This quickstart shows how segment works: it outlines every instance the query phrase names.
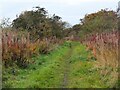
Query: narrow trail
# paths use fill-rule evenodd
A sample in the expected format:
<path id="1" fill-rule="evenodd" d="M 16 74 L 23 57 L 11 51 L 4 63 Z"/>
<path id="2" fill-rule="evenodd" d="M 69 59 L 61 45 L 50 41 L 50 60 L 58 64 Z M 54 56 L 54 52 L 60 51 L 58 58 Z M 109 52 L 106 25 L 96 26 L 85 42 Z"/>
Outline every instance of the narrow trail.
<path id="1" fill-rule="evenodd" d="M 5 84 L 7 87 L 18 88 L 82 88 L 95 87 L 93 88 L 100 87 L 106 87 L 106 81 L 103 81 L 102 77 L 99 72 L 96 68 L 92 68 L 95 63 L 94 59 L 87 57 L 92 57 L 92 53 L 88 52 L 84 46 L 79 43 L 75 42 L 67 42 L 56 49 L 55 51 L 51 52 L 51 54 L 40 56 L 37 58 L 35 58 L 37 64 L 31 65 L 31 68 L 24 70 L 19 71 L 18 74 L 19 75 L 14 76 L 14 75 L 9 78 Z M 111 79 L 109 75 L 106 78 L 108 84 Z M 36 70 L 34 69 L 35 67 L 36 69 Z M 71 45 L 72 43 L 72 47 Z M 40 63 L 42 64 L 39 64 Z"/>
<path id="2" fill-rule="evenodd" d="M 66 54 L 64 60 L 65 61 L 64 70 L 64 75 L 63 82 L 61 88 L 67 88 L 68 82 L 69 82 L 68 77 L 68 76 L 70 69 L 70 60 L 69 60 L 72 54 L 73 47 L 72 49 L 70 46 L 70 49 L 68 53 L 67 52 L 67 56 Z"/>

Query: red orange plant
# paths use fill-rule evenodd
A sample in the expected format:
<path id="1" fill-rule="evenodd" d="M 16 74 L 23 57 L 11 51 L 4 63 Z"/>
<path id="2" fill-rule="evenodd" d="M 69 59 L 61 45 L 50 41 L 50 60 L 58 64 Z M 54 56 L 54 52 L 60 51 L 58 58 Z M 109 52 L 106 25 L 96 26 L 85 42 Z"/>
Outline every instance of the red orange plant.
<path id="1" fill-rule="evenodd" d="M 30 38 L 30 36 L 28 32 L 27 33 L 23 32 L 11 31 L 12 30 L 7 31 L 9 30 L 3 30 L 2 33 L 2 58 L 3 62 L 6 67 L 12 65 L 14 64 L 12 63 L 14 63 L 21 67 L 27 67 L 29 64 L 30 63 L 32 62 L 30 58 L 34 55 L 45 54 L 49 52 L 53 49 L 55 48 L 54 45 L 60 43 L 61 43 L 61 41 L 54 37 L 50 37 L 48 40 L 48 38 L 44 38 L 40 40 L 41 39 L 35 40 L 37 41 L 30 40 L 29 36 Z"/>
<path id="2" fill-rule="evenodd" d="M 98 34 L 99 33 L 88 35 L 90 36 L 86 37 L 87 38 L 83 41 L 84 43 L 87 47 L 87 49 L 92 50 L 92 51 L 94 55 L 100 63 L 100 64 L 105 66 L 108 65 L 112 66 L 113 67 L 117 67 L 118 65 L 118 40 L 120 36 L 119 37 L 119 32 L 114 30 L 111 32 L 105 32 Z"/>
<path id="3" fill-rule="evenodd" d="M 11 65 L 14 63 L 15 63 L 20 66 L 25 67 L 27 67 L 28 62 L 29 64 L 29 59 L 34 52 L 35 54 L 38 52 L 35 52 L 37 45 L 36 47 L 36 43 L 32 43 L 29 38 L 29 33 L 25 34 L 22 34 L 21 32 L 21 34 L 15 31 L 11 31 L 3 30 L 2 33 L 2 56 L 3 64 L 4 62 L 5 66 Z"/>

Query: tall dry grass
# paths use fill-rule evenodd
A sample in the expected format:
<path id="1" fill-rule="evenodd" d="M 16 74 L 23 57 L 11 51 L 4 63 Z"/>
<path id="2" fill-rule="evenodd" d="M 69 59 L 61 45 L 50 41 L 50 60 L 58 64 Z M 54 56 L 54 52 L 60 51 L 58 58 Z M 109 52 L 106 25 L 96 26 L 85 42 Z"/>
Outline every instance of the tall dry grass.
<path id="1" fill-rule="evenodd" d="M 33 54 L 35 52 L 36 48 L 36 43 L 34 43 L 30 42 L 29 35 L 29 33 L 25 34 L 26 33 L 22 34 L 24 33 L 18 33 L 17 31 L 3 30 L 2 33 L 2 60 L 4 64 L 6 67 L 10 65 L 10 66 L 14 64 L 12 63 L 15 63 L 20 66 L 25 67 L 27 67 L 28 62 L 29 64 L 29 59 L 32 53 Z"/>
<path id="2" fill-rule="evenodd" d="M 55 48 L 55 44 L 59 44 L 61 41 L 54 37 L 41 39 L 35 40 L 37 41 L 30 40 L 30 34 L 28 32 L 24 33 L 26 32 L 21 32 L 10 30 L 3 30 L 2 33 L 2 59 L 3 63 L 6 67 L 11 66 L 14 64 L 17 64 L 18 66 L 26 68 L 29 64 L 33 62 L 32 60 L 31 62 L 31 57 L 35 55 L 43 54 L 47 54 L 48 53 Z"/>
<path id="3" fill-rule="evenodd" d="M 94 34 L 90 35 L 88 38 L 87 37 L 85 41 L 84 39 L 84 43 L 87 47 L 87 49 L 91 50 L 94 55 L 97 59 L 97 60 L 99 63 L 100 64 L 103 66 L 104 66 L 108 65 L 106 66 L 118 67 L 118 38 L 120 37 L 118 33 L 118 31 L 112 31 L 114 32 L 109 32 L 98 34 Z"/>
<path id="4" fill-rule="evenodd" d="M 95 66 L 95 68 L 99 68 L 100 74 L 105 77 L 105 76 L 110 75 L 111 75 L 111 78 L 109 84 L 112 86 L 114 86 L 118 80 L 119 71 L 118 71 L 120 67 L 119 66 L 119 40 L 120 36 L 119 31 L 115 31 L 115 30 L 111 32 L 104 32 L 100 34 L 96 33 L 98 34 L 93 34 L 88 37 L 86 37 L 86 38 L 83 42 L 83 44 L 87 46 L 87 50 L 91 50 L 94 56 L 97 60 Z"/>

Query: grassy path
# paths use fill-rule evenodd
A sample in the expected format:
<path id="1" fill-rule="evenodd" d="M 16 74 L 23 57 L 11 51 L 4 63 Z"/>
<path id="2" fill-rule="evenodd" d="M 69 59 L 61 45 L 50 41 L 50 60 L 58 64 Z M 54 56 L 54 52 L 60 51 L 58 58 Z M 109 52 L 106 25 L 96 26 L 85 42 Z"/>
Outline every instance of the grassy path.
<path id="1" fill-rule="evenodd" d="M 24 88 L 37 88 L 41 87 L 42 88 L 49 87 L 60 88 L 63 84 L 64 81 L 63 80 L 65 75 L 64 72 L 65 74 L 66 64 L 66 60 L 68 59 L 66 59 L 68 56 L 69 51 L 70 53 L 69 43 L 65 43 L 64 45 L 60 46 L 54 50 L 54 51 L 47 55 L 42 55 L 36 58 L 34 58 L 36 61 L 36 63 L 30 66 L 30 68 L 25 70 L 21 70 L 17 71 L 19 73 L 16 75 L 12 75 L 8 73 L 7 77 L 9 77 L 9 79 L 5 82 L 4 87 L 12 87 L 19 88 L 17 87 Z"/>
<path id="2" fill-rule="evenodd" d="M 72 42 L 72 47 L 70 47 L 70 43 L 68 42 L 67 42 L 62 45 L 56 48 L 57 49 L 51 52 L 51 53 L 47 55 L 42 55 L 34 58 L 32 59 L 36 60 L 36 63 L 32 65 L 27 69 L 16 69 L 16 75 L 12 75 L 9 73 L 4 77 L 7 77 L 9 79 L 5 81 L 3 87 L 23 88 L 86 88 L 107 87 L 108 85 L 109 84 L 105 82 L 105 80 L 109 80 L 109 78 L 107 78 L 104 80 L 103 81 L 102 77 L 96 69 L 93 69 L 93 65 L 95 62 L 94 58 L 92 58 L 92 54 L 88 51 L 86 51 L 84 46 L 80 45 L 80 43 L 76 42 Z"/>
<path id="3" fill-rule="evenodd" d="M 64 69 L 65 67 L 64 72 L 64 76 L 62 86 L 61 88 L 66 88 L 69 82 L 68 81 L 68 76 L 70 69 L 70 59 L 72 54 L 73 48 L 71 46 L 70 49 L 66 56 L 65 55 L 64 62 L 65 62 Z"/>

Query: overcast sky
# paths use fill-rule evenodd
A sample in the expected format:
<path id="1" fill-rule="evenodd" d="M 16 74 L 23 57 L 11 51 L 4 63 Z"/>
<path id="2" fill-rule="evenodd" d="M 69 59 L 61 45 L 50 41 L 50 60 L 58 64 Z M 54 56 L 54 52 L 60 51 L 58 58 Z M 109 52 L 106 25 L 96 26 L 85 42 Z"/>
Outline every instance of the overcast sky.
<path id="1" fill-rule="evenodd" d="M 94 13 L 92 12 L 97 12 L 97 11 L 102 9 L 109 8 L 111 10 L 115 10 L 115 12 L 118 6 L 118 1 L 120 0 L 0 0 L 0 19 L 5 18 L 11 18 L 11 20 L 15 19 L 16 17 L 16 15 L 18 15 L 23 11 L 28 10 L 32 10 L 32 7 L 38 6 L 46 8 L 47 11 L 48 9 L 49 14 L 53 15 L 54 13 L 59 16 L 63 18 L 61 19 L 68 22 L 72 25 L 79 23 L 79 19 L 84 17 L 85 14 Z"/>

